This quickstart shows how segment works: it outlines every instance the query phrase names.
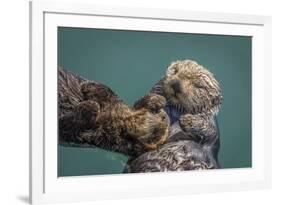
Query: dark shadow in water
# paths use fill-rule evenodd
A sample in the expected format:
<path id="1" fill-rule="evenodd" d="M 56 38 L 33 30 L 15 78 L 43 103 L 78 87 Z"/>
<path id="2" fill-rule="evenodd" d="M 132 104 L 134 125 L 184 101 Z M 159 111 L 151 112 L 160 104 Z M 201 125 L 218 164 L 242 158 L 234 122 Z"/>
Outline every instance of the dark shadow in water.
<path id="1" fill-rule="evenodd" d="M 20 195 L 22 196 L 17 196 L 17 199 L 25 203 L 29 204 L 29 197 L 28 196 Z"/>

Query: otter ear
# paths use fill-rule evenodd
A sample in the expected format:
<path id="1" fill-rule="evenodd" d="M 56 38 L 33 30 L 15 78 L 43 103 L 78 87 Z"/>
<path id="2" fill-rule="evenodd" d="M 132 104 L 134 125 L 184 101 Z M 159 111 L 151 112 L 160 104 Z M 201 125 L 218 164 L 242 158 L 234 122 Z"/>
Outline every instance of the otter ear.
<path id="1" fill-rule="evenodd" d="M 167 70 L 167 74 L 172 75 L 174 75 L 178 73 L 179 69 L 176 65 L 172 65 L 170 66 L 169 66 Z"/>
<path id="2" fill-rule="evenodd" d="M 173 70 L 174 74 L 177 74 L 179 70 L 180 69 L 176 66 L 174 66 Z"/>
<path id="3" fill-rule="evenodd" d="M 179 61 L 175 61 L 173 62 L 168 66 L 166 72 L 167 70 L 166 74 L 170 75 L 174 75 L 178 73 L 180 69 L 180 65 Z"/>

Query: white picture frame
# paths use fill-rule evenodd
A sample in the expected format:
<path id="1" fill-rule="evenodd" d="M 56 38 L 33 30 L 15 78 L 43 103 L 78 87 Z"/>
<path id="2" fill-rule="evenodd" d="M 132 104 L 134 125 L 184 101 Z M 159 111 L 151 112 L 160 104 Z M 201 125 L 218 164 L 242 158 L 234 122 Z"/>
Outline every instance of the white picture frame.
<path id="1" fill-rule="evenodd" d="M 231 191 L 267 188 L 271 187 L 271 108 L 271 86 L 271 18 L 264 16 L 229 14 L 201 12 L 193 12 L 181 10 L 167 10 L 147 8 L 130 8 L 102 6 L 87 4 L 40 2 L 30 2 L 30 135 L 30 203 L 37 204 L 55 202 L 67 202 L 135 197 L 157 196 L 225 191 Z M 182 32 L 212 34 L 248 35 L 253 37 L 252 44 L 252 120 L 252 168 L 229 169 L 165 173 L 93 176 L 75 177 L 57 177 L 57 124 L 56 120 L 57 104 L 57 86 L 56 82 L 57 74 L 57 36 L 56 31 L 57 26 L 64 26 L 94 28 L 102 28 L 175 32 Z"/>

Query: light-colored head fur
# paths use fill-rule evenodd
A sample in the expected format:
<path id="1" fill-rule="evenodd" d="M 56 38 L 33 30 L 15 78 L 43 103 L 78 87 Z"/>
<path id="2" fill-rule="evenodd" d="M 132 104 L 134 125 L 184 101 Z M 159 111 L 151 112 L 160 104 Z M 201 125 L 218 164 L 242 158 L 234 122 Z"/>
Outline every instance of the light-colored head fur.
<path id="1" fill-rule="evenodd" d="M 201 65 L 200 65 L 194 61 L 187 60 L 173 62 L 168 68 L 166 74 L 162 81 L 162 91 L 168 103 L 175 107 L 181 112 L 195 114 L 205 112 L 209 112 L 216 115 L 219 110 L 222 99 L 221 90 L 218 83 L 211 72 L 210 72 Z"/>

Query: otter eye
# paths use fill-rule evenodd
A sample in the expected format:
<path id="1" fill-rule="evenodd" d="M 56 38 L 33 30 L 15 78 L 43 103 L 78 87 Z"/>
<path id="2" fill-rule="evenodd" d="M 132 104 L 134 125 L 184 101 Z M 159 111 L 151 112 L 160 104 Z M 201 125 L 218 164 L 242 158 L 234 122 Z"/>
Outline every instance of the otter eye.
<path id="1" fill-rule="evenodd" d="M 200 84 L 198 83 L 193 83 L 194 87 L 200 89 L 205 87 Z"/>
<path id="2" fill-rule="evenodd" d="M 200 89 L 204 89 L 207 87 L 202 84 L 203 83 L 198 82 L 193 82 L 194 87 Z"/>

